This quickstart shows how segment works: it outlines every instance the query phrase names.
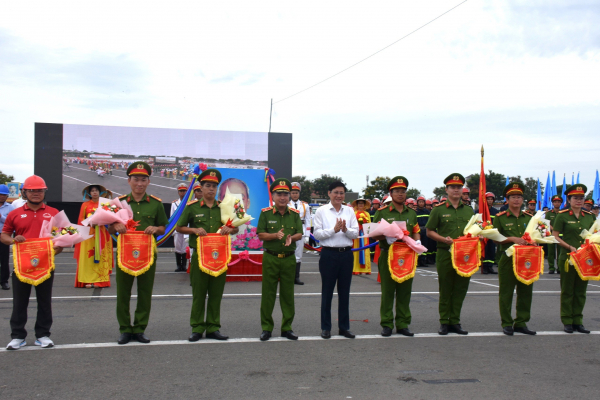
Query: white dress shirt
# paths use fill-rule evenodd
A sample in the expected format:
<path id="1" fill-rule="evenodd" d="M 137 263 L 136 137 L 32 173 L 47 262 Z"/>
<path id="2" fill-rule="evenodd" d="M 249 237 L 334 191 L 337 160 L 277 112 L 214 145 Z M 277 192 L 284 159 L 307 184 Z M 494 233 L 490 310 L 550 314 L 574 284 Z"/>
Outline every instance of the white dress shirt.
<path id="1" fill-rule="evenodd" d="M 352 240 L 357 238 L 359 234 L 359 226 L 353 208 L 342 205 L 339 212 L 335 210 L 331 203 L 329 203 L 318 208 L 314 216 L 313 224 L 314 228 L 314 235 L 316 239 L 320 241 L 320 246 L 331 247 L 348 247 L 353 245 Z M 334 228 L 338 218 L 346 221 L 347 232 L 340 230 L 336 234 Z"/>
<path id="2" fill-rule="evenodd" d="M 303 228 L 303 237 L 308 237 L 310 234 L 310 224 L 311 210 L 309 205 L 305 202 L 298 199 L 297 201 L 290 200 L 287 207 L 293 208 L 299 211 L 299 215 L 302 222 Z"/>

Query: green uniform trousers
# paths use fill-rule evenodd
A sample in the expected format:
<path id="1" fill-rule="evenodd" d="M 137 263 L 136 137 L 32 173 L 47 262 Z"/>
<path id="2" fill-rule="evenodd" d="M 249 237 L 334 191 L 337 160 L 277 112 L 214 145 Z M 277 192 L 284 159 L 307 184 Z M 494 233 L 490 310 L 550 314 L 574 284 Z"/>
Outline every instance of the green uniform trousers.
<path id="1" fill-rule="evenodd" d="M 294 255 L 282 258 L 263 252 L 262 276 L 261 310 L 260 308 L 262 330 L 272 332 L 274 327 L 274 322 L 272 316 L 276 300 L 278 281 L 280 282 L 280 303 L 282 314 L 281 332 L 292 330 L 292 323 L 295 315 L 294 294 L 294 283 L 296 267 L 296 261 Z"/>
<path id="2" fill-rule="evenodd" d="M 558 251 L 558 247 L 557 244 L 547 244 L 547 257 L 550 271 L 554 271 L 556 269 L 555 264 Z"/>
<path id="3" fill-rule="evenodd" d="M 453 325 L 460 324 L 460 319 L 461 309 L 469 286 L 470 278 L 463 277 L 457 274 L 456 270 L 452 267 L 451 254 L 447 249 L 438 249 L 436 264 L 438 274 L 439 290 L 439 305 L 440 323 Z"/>
<path id="4" fill-rule="evenodd" d="M 583 311 L 586 300 L 586 294 L 588 282 L 581 279 L 578 274 L 573 265 L 568 265 L 568 272 L 565 271 L 566 254 L 558 259 L 558 265 L 560 269 L 561 297 L 561 320 L 564 325 L 568 324 L 583 325 Z"/>
<path id="5" fill-rule="evenodd" d="M 156 266 L 156 259 L 147 272 L 135 277 L 124 272 L 117 266 L 116 271 L 117 295 L 116 313 L 119 325 L 120 333 L 144 333 L 148 324 L 151 307 L 151 302 Z M 137 303 L 134 318 L 133 326 L 131 325 L 130 306 L 131 293 L 133 282 L 137 277 Z"/>
<path id="6" fill-rule="evenodd" d="M 502 327 L 512 326 L 517 327 L 525 327 L 530 318 L 530 313 L 532 301 L 533 284 L 527 285 L 517 280 L 512 265 L 513 259 L 504 255 L 501 259 L 498 269 L 499 287 L 499 307 Z M 516 317 L 513 321 L 512 314 L 512 302 L 515 285 L 517 290 L 516 313 Z"/>
<path id="7" fill-rule="evenodd" d="M 201 333 L 212 333 L 220 329 L 220 307 L 226 281 L 226 271 L 217 277 L 214 277 L 200 270 L 198 258 L 198 252 L 194 251 L 192 258 L 190 269 L 190 276 L 193 298 L 190 319 L 190 324 L 192 328 L 192 332 Z M 207 303 L 206 308 L 206 321 L 205 318 L 205 303 Z M 208 301 L 205 300 L 208 294 Z"/>
<path id="8" fill-rule="evenodd" d="M 411 322 L 410 302 L 412 290 L 412 284 L 414 279 L 407 280 L 401 283 L 397 283 L 391 276 L 388 263 L 388 250 L 382 249 L 379 256 L 378 265 L 381 281 L 381 303 L 380 307 L 381 323 L 382 327 L 394 328 L 394 296 L 395 298 L 396 313 L 395 324 L 397 329 L 407 328 Z"/>

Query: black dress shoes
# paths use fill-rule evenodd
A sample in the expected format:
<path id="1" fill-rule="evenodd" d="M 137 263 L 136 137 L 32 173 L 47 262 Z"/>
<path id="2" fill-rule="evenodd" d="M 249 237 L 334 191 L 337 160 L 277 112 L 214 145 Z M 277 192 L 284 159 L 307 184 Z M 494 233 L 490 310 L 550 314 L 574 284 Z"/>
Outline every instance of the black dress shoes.
<path id="1" fill-rule="evenodd" d="M 10 290 L 10 286 L 9 286 L 8 282 L 5 282 L 1 284 L 1 288 L 4 290 Z"/>
<path id="2" fill-rule="evenodd" d="M 130 333 L 122 333 L 119 338 L 117 343 L 121 345 L 129 343 L 132 337 L 132 334 Z"/>
<path id="3" fill-rule="evenodd" d="M 572 333 L 574 332 L 573 327 L 574 326 L 570 324 L 566 324 L 565 326 L 564 324 L 564 331 L 567 333 Z"/>
<path id="4" fill-rule="evenodd" d="M 514 332 L 513 327 L 509 326 L 505 326 L 504 328 L 503 326 L 503 332 L 504 334 L 509 336 L 513 336 Z"/>
<path id="5" fill-rule="evenodd" d="M 299 279 L 295 279 L 294 284 L 297 285 L 304 285 L 304 282 L 300 281 Z"/>
<path id="6" fill-rule="evenodd" d="M 347 338 L 354 339 L 355 337 L 355 336 L 351 331 L 347 330 L 339 330 L 339 335 L 343 336 Z"/>
<path id="7" fill-rule="evenodd" d="M 536 335 L 536 332 L 531 330 L 529 330 L 526 326 L 524 327 L 514 327 L 514 331 L 516 332 L 525 334 L 530 335 Z"/>
<path id="8" fill-rule="evenodd" d="M 262 331 L 261 335 L 260 336 L 260 340 L 262 341 L 266 341 L 270 339 L 272 335 L 271 331 Z"/>
<path id="9" fill-rule="evenodd" d="M 401 329 L 397 329 L 397 333 L 402 335 L 410 337 L 414 336 L 414 332 L 413 334 L 408 328 L 403 328 Z"/>
<path id="10" fill-rule="evenodd" d="M 585 329 L 583 325 L 578 325 L 574 324 L 572 328 L 578 332 L 588 334 L 590 333 L 590 330 Z"/>
<path id="11" fill-rule="evenodd" d="M 221 334 L 219 330 L 218 330 L 211 333 L 207 333 L 206 337 L 212 339 L 221 340 L 225 340 L 229 339 L 229 337 L 225 335 Z"/>
<path id="12" fill-rule="evenodd" d="M 388 327 L 384 327 L 381 333 L 382 336 L 387 337 L 391 336 L 392 334 L 392 328 Z"/>
<path id="13" fill-rule="evenodd" d="M 440 329 L 439 327 L 438 334 L 441 335 L 447 335 L 449 330 L 449 326 L 446 324 L 441 324 Z"/>
<path id="14" fill-rule="evenodd" d="M 482 267 L 482 271 L 481 269 L 482 274 L 488 274 L 490 273 L 488 268 L 489 267 L 485 265 L 483 266 Z"/>
<path id="15" fill-rule="evenodd" d="M 134 339 L 141 343 L 150 343 L 150 339 L 143 333 L 134 333 L 133 335 L 133 339 Z"/>
<path id="16" fill-rule="evenodd" d="M 555 272 L 555 270 L 549 270 L 549 274 L 554 274 Z"/>
<path id="17" fill-rule="evenodd" d="M 468 331 L 462 329 L 461 325 L 459 324 L 448 325 L 448 330 L 449 332 L 453 332 L 462 335 L 467 335 L 468 333 Z"/>
<path id="18" fill-rule="evenodd" d="M 331 334 L 330 331 L 326 330 L 322 330 L 321 335 L 322 338 L 325 339 L 329 339 L 331 338 Z"/>
<path id="19" fill-rule="evenodd" d="M 203 335 L 202 334 L 202 333 L 195 332 L 191 332 L 193 333 L 189 336 L 188 341 L 193 342 L 195 342 L 201 339 Z"/>
<path id="20" fill-rule="evenodd" d="M 283 331 L 281 334 L 281 337 L 285 337 L 288 339 L 293 340 L 297 340 L 298 338 L 298 336 L 291 330 L 287 331 Z"/>
<path id="21" fill-rule="evenodd" d="M 493 265 L 490 265 L 488 269 L 489 273 L 492 274 L 498 274 L 498 272 L 494 271 Z"/>

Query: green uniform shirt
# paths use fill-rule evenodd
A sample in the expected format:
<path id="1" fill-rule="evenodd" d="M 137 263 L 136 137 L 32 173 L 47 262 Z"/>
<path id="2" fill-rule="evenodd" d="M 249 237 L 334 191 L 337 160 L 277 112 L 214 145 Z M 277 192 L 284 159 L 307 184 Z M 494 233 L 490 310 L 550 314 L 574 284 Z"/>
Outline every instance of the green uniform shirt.
<path id="1" fill-rule="evenodd" d="M 474 214 L 473 208 L 461 202 L 459 202 L 458 208 L 454 208 L 450 202 L 446 201 L 432 209 L 426 228 L 426 229 L 435 231 L 443 237 L 448 237 L 455 239 L 463 235 L 464 228 Z M 438 249 L 449 249 L 451 245 L 441 242 L 437 242 Z"/>
<path id="2" fill-rule="evenodd" d="M 143 199 L 139 202 L 135 201 L 131 193 L 130 194 L 119 197 L 120 200 L 125 200 L 133 210 L 133 220 L 139 222 L 139 224 L 136 228 L 136 231 L 144 231 L 149 226 L 154 226 L 158 227 L 167 225 L 168 219 L 162 202 L 156 198 L 147 194 L 144 195 Z"/>
<path id="3" fill-rule="evenodd" d="M 411 234 L 421 232 L 418 224 L 416 212 L 405 205 L 400 213 L 392 203 L 392 205 L 381 208 L 376 212 L 372 222 L 376 223 L 383 219 L 390 223 L 394 221 L 406 221 L 406 228 Z M 379 245 L 382 250 L 388 250 L 390 246 L 385 239 L 379 242 Z"/>
<path id="4" fill-rule="evenodd" d="M 553 210 L 547 210 L 545 214 L 545 219 L 546 219 L 550 221 L 551 229 L 554 229 L 554 222 L 560 211 L 557 212 Z"/>
<path id="5" fill-rule="evenodd" d="M 275 252 L 284 252 L 295 251 L 296 247 L 296 242 L 292 242 L 289 246 L 285 247 L 285 241 L 288 234 L 293 236 L 298 233 L 303 233 L 302 222 L 297 211 L 286 206 L 286 210 L 283 215 L 278 211 L 276 207 L 270 207 L 263 209 L 260 215 L 257 228 L 257 233 L 278 233 L 283 227 L 284 237 L 280 240 L 263 241 L 263 248 Z"/>
<path id="6" fill-rule="evenodd" d="M 522 237 L 528 224 L 532 217 L 533 216 L 520 210 L 519 216 L 514 215 L 509 209 L 496 215 L 493 224 L 494 228 L 498 229 L 499 233 L 506 237 Z M 514 244 L 512 243 L 498 244 L 498 251 L 504 253 L 507 248 Z"/>
<path id="7" fill-rule="evenodd" d="M 184 211 L 178 221 L 176 226 L 196 228 L 202 228 L 208 233 L 216 233 L 224 225 L 221 221 L 221 211 L 218 206 L 219 202 L 215 200 L 212 208 L 205 203 L 204 199 L 199 200 L 201 201 L 195 200 L 187 204 Z M 197 248 L 197 240 L 198 236 L 195 234 L 190 234 L 189 241 L 189 246 L 194 249 Z"/>
<path id="8" fill-rule="evenodd" d="M 571 209 L 561 211 L 555 219 L 553 229 L 557 231 L 561 234 L 561 238 L 568 244 L 573 247 L 578 248 L 584 243 L 584 239 L 580 235 L 583 229 L 589 230 L 595 221 L 595 216 L 591 213 L 583 210 L 582 209 L 578 220 Z M 560 256 L 566 256 L 569 251 L 560 245 Z"/>

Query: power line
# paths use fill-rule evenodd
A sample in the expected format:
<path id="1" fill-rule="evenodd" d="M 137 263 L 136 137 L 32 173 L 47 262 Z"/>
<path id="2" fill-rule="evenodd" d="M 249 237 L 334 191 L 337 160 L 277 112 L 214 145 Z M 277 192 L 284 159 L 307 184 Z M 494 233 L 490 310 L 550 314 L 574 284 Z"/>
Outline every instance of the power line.
<path id="1" fill-rule="evenodd" d="M 469 0 L 465 0 L 441 14 L 436 17 L 423 25 L 414 30 L 397 40 L 372 54 L 346 68 L 311 86 L 289 96 L 277 101 L 276 101 L 271 104 L 276 104 L 284 101 L 299 94 L 311 89 L 337 76 L 361 63 L 383 51 L 394 45 L 404 39 L 428 25 L 450 12 L 457 8 Z"/>

